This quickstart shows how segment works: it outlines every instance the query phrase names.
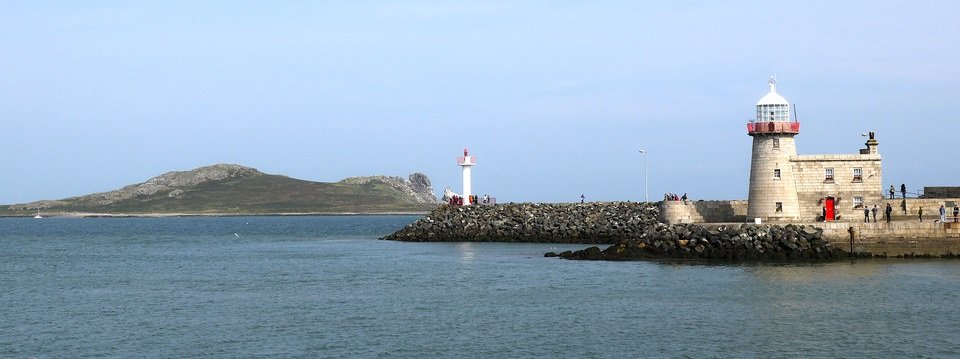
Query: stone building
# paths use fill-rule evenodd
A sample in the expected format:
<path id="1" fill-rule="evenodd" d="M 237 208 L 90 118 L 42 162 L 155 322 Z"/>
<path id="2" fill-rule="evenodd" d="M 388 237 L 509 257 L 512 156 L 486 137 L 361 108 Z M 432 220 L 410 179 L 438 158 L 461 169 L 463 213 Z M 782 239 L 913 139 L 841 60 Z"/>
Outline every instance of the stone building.
<path id="1" fill-rule="evenodd" d="M 878 142 L 871 131 L 865 148 L 855 154 L 797 155 L 794 137 L 799 134 L 800 124 L 791 114 L 789 102 L 777 92 L 775 79 L 769 81 L 770 91 L 756 103 L 756 118 L 747 124 L 747 132 L 753 139 L 748 203 L 746 216 L 748 220 L 759 218 L 762 222 L 797 222 L 846 220 L 854 218 L 862 218 L 864 206 L 880 205 L 883 198 L 881 157 L 877 150 Z"/>
<path id="2" fill-rule="evenodd" d="M 764 223 L 816 223 L 828 237 L 846 244 L 852 227 L 860 240 L 874 241 L 878 252 L 886 255 L 955 253 L 960 244 L 960 217 L 952 218 L 950 208 L 960 208 L 960 187 L 925 187 L 921 198 L 884 198 L 887 191 L 882 182 L 882 163 L 875 134 L 870 132 L 864 148 L 852 154 L 798 155 L 794 139 L 800 133 L 800 124 L 792 113 L 789 102 L 778 93 L 775 81 L 771 80 L 769 92 L 756 105 L 756 117 L 747 123 L 747 131 L 753 140 L 748 200 L 674 201 L 660 201 L 660 220 L 665 223 L 739 223 L 760 221 Z M 877 223 L 864 223 L 864 209 L 878 208 Z M 949 242 L 926 242 L 927 250 L 916 246 L 916 238 L 944 239 Z M 892 223 L 885 223 L 884 208 L 888 205 L 893 206 Z M 944 221 L 940 221 L 938 210 L 943 205 L 947 211 Z M 883 247 L 892 237 L 900 240 L 889 247 Z M 925 221 L 920 221 L 918 217 L 922 208 Z"/>

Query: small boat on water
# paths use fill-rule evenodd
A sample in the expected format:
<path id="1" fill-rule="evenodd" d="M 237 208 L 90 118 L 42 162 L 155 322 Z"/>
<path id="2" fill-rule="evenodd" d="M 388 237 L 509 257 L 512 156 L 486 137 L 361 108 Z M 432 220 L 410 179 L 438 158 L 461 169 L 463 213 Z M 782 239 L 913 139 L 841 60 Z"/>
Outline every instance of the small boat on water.
<path id="1" fill-rule="evenodd" d="M 43 217 L 43 215 L 42 217 L 40 213 L 40 209 L 38 206 L 37 213 L 33 218 L 38 219 L 42 219 Z"/>

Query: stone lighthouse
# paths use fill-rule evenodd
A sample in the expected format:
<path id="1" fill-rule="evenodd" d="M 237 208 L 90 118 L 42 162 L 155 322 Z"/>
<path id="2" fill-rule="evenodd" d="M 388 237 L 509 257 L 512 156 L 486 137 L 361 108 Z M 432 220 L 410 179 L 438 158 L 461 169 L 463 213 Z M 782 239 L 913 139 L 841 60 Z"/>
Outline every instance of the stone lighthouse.
<path id="1" fill-rule="evenodd" d="M 471 199 L 472 192 L 471 191 L 471 167 L 475 165 L 476 161 L 475 157 L 469 155 L 468 149 L 464 148 L 463 155 L 462 157 L 457 157 L 458 165 L 462 167 L 462 188 L 463 204 L 466 205 L 472 204 Z"/>
<path id="2" fill-rule="evenodd" d="M 753 139 L 747 215 L 748 220 L 759 218 L 763 221 L 798 221 L 801 217 L 794 170 L 790 157 L 797 155 L 794 137 L 799 133 L 800 123 L 796 121 L 791 121 L 789 102 L 778 93 L 775 78 L 769 80 L 769 92 L 756 103 L 756 117 L 747 124 L 747 132 Z"/>

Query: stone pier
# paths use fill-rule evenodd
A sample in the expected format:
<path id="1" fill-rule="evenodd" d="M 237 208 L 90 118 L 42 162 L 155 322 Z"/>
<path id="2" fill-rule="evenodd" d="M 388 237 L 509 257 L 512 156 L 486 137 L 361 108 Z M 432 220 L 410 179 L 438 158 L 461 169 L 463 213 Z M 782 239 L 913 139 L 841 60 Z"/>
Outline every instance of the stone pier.
<path id="1" fill-rule="evenodd" d="M 675 201 L 667 203 L 612 202 L 579 204 L 573 203 L 524 203 L 461 207 L 443 205 L 418 221 L 382 238 L 400 241 L 453 242 L 472 241 L 607 244 L 624 247 L 627 257 L 615 257 L 623 252 L 608 253 L 606 258 L 625 259 L 632 255 L 649 254 L 653 258 L 712 259 L 836 259 L 838 251 L 854 253 L 859 256 L 903 257 L 952 257 L 960 255 L 960 223 L 934 223 L 934 212 L 922 223 L 917 219 L 898 218 L 891 223 L 837 222 L 764 223 L 759 225 L 742 221 L 722 223 L 664 223 L 663 218 L 699 212 L 699 217 L 685 217 L 684 222 L 723 219 L 745 213 L 744 201 Z"/>

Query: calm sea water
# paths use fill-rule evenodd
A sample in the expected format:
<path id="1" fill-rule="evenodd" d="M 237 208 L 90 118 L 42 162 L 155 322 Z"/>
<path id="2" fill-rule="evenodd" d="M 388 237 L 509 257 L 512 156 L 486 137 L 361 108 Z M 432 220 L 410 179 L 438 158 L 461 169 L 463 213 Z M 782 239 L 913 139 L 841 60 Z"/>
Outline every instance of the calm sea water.
<path id="1" fill-rule="evenodd" d="M 360 357 L 364 358 L 667 357 L 959 357 L 960 349 L 960 260 L 876 260 L 819 264 L 685 264 L 665 262 L 580 262 L 541 257 L 544 252 L 584 248 L 580 245 L 477 243 L 398 243 L 375 239 L 417 219 L 411 216 L 269 217 L 80 219 L 0 219 L 0 358 L 116 357 Z"/>

